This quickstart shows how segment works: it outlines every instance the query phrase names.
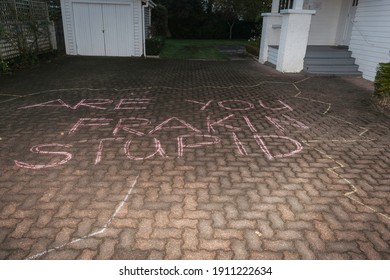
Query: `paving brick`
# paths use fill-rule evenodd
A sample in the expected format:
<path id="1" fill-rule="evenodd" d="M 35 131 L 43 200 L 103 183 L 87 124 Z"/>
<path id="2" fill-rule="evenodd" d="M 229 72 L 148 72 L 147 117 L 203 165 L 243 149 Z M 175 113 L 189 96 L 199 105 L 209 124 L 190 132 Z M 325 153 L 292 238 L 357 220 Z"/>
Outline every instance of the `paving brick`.
<path id="1" fill-rule="evenodd" d="M 81 254 L 77 256 L 77 259 L 82 260 L 90 260 L 95 259 L 96 255 L 97 255 L 97 251 L 88 249 L 84 249 L 81 253 Z"/>
<path id="2" fill-rule="evenodd" d="M 219 239 L 225 239 L 229 240 L 232 239 L 236 239 L 243 240 L 243 232 L 242 230 L 230 229 L 215 229 L 214 232 L 214 238 Z"/>
<path id="3" fill-rule="evenodd" d="M 194 219 L 172 219 L 170 223 L 170 225 L 176 228 L 182 229 L 183 228 L 189 227 L 190 228 L 197 228 L 198 222 L 198 220 Z"/>
<path id="4" fill-rule="evenodd" d="M 212 251 L 205 250 L 191 251 L 185 250 L 184 252 L 183 259 L 188 260 L 214 260 L 216 256 L 216 252 Z"/>
<path id="5" fill-rule="evenodd" d="M 274 236 L 275 232 L 270 224 L 270 222 L 266 221 L 258 221 L 257 223 L 257 227 L 262 236 L 267 237 L 265 238 L 270 238 Z"/>
<path id="6" fill-rule="evenodd" d="M 196 251 L 199 243 L 198 236 L 197 238 L 198 231 L 194 229 L 191 229 L 187 228 L 184 230 L 183 237 L 184 243 L 182 247 L 183 249 L 187 250 L 191 250 Z"/>
<path id="7" fill-rule="evenodd" d="M 318 251 L 324 251 L 325 249 L 326 243 L 320 237 L 319 233 L 315 231 L 307 231 L 305 235 L 310 245 L 313 250 Z"/>
<path id="8" fill-rule="evenodd" d="M 256 221 L 252 220 L 230 220 L 228 223 L 229 228 L 238 229 L 255 229 L 256 227 Z"/>
<path id="9" fill-rule="evenodd" d="M 171 228 L 166 228 L 164 229 L 160 228 L 156 228 L 155 230 L 154 228 L 152 235 L 151 233 L 151 238 L 156 239 L 161 239 L 176 238 L 180 238 L 181 236 L 182 231 L 181 229 Z"/>
<path id="10" fill-rule="evenodd" d="M 123 248 L 129 249 L 133 247 L 135 242 L 135 239 L 136 229 L 124 229 L 121 233 L 119 237 L 119 242 L 117 246 Z"/>
<path id="11" fill-rule="evenodd" d="M 359 246 L 359 247 L 366 255 L 368 259 L 373 260 L 377 260 L 381 259 L 381 255 L 374 249 L 373 244 L 372 244 L 368 242 L 358 242 Z"/>
<path id="12" fill-rule="evenodd" d="M 231 243 L 231 247 L 234 253 L 234 259 L 239 260 L 243 260 L 248 259 L 249 255 L 249 253 L 246 247 L 246 242 L 241 240 L 232 240 Z"/>
<path id="13" fill-rule="evenodd" d="M 269 213 L 268 217 L 271 222 L 273 230 L 274 229 L 283 229 L 284 227 L 284 223 L 279 214 L 277 213 Z"/>
<path id="14" fill-rule="evenodd" d="M 370 232 L 366 233 L 367 238 L 369 239 L 377 250 L 382 251 L 384 252 L 389 250 L 389 243 L 382 239 L 380 235 L 376 232 Z"/>
<path id="15" fill-rule="evenodd" d="M 265 240 L 263 242 L 263 246 L 265 250 L 275 251 L 277 252 L 292 251 L 296 250 L 294 248 L 294 243 L 291 241 L 275 240 L 277 241 Z"/>
<path id="16" fill-rule="evenodd" d="M 296 247 L 302 259 L 311 260 L 316 258 L 315 254 L 313 252 L 310 248 L 308 244 L 305 242 L 301 240 L 297 240 L 293 243 L 295 243 L 295 247 Z"/>
<path id="17" fill-rule="evenodd" d="M 278 252 L 252 252 L 250 255 L 249 259 L 256 260 L 279 260 L 283 259 L 283 254 Z"/>
<path id="18" fill-rule="evenodd" d="M 115 240 L 110 239 L 106 239 L 100 246 L 99 249 L 99 253 L 96 257 L 96 259 L 112 259 L 117 241 Z"/>
<path id="19" fill-rule="evenodd" d="M 154 250 L 152 249 L 159 250 L 163 250 L 165 246 L 166 241 L 165 240 L 157 239 L 144 239 L 138 238 L 136 239 L 135 248 L 142 250 Z"/>
<path id="20" fill-rule="evenodd" d="M 331 230 L 328 224 L 323 222 L 315 221 L 315 226 L 318 231 L 319 232 L 322 239 L 325 240 L 335 240 L 334 232 Z"/>
<path id="21" fill-rule="evenodd" d="M 211 239 L 213 240 L 201 239 L 200 238 L 199 247 L 200 249 L 209 250 L 209 251 L 222 250 L 230 250 L 230 247 L 231 241 L 227 240 Z"/>
<path id="22" fill-rule="evenodd" d="M 217 254 L 215 258 L 217 260 L 229 260 L 233 259 L 234 253 L 231 251 L 223 251 L 219 250 L 221 251 L 217 251 Z"/>
<path id="23" fill-rule="evenodd" d="M 30 219 L 25 219 L 20 223 L 18 223 L 16 229 L 12 232 L 10 236 L 14 238 L 20 238 L 28 232 L 31 226 L 34 222 L 34 220 Z"/>
<path id="24" fill-rule="evenodd" d="M 165 259 L 169 259 L 174 260 L 181 259 L 182 255 L 181 244 L 182 244 L 182 240 L 178 239 L 169 239 L 166 246 L 166 254 Z"/>
<path id="25" fill-rule="evenodd" d="M 151 219 L 144 219 L 140 221 L 137 234 L 136 235 L 137 238 L 149 238 L 152 233 L 153 229 L 153 222 L 155 222 Z"/>
<path id="26" fill-rule="evenodd" d="M 276 238 L 284 240 L 288 240 L 303 239 L 303 236 L 301 232 L 300 231 L 292 230 L 280 230 L 276 231 Z"/>
<path id="27" fill-rule="evenodd" d="M 212 239 L 214 234 L 214 231 L 212 227 L 212 221 L 210 220 L 200 220 L 198 224 L 199 235 L 201 238 Z"/>

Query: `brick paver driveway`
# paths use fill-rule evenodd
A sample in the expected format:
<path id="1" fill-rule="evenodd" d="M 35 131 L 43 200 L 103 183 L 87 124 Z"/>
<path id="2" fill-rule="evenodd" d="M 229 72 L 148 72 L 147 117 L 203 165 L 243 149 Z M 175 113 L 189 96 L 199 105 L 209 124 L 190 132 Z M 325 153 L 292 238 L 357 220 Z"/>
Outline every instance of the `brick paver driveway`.
<path id="1" fill-rule="evenodd" d="M 36 69 L 22 71 L 12 76 L 0 77 L 0 138 L 0 259 L 390 259 L 390 120 L 376 110 L 370 101 L 370 91 L 345 79 L 312 77 L 278 74 L 254 61 L 233 61 L 219 62 L 65 57 Z"/>

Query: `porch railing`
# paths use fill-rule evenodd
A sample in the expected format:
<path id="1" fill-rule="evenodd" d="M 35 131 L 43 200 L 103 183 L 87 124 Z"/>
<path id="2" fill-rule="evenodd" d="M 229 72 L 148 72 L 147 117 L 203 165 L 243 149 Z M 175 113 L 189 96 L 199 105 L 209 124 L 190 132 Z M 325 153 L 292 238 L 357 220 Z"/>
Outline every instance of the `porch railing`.
<path id="1" fill-rule="evenodd" d="M 279 13 L 282 10 L 288 9 L 292 9 L 293 8 L 293 4 L 294 0 L 280 0 L 279 5 Z"/>

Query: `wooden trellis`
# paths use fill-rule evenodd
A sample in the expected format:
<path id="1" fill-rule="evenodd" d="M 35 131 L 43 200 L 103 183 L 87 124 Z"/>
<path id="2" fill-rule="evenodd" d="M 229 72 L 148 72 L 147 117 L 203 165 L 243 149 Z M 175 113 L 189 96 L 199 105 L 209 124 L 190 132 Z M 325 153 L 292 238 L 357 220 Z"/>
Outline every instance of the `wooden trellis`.
<path id="1" fill-rule="evenodd" d="M 0 58 L 7 60 L 28 53 L 40 53 L 49 51 L 53 49 L 51 35 L 52 24 L 49 20 L 48 8 L 46 2 L 42 0 L 0 0 Z"/>

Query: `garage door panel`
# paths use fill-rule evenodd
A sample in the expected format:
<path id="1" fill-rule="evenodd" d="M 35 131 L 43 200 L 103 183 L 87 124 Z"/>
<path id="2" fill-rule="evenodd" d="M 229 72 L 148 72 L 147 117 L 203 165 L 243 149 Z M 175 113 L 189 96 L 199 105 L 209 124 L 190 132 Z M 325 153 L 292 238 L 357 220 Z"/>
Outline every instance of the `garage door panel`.
<path id="1" fill-rule="evenodd" d="M 74 23 L 75 29 L 77 48 L 77 54 L 84 55 L 89 55 L 92 51 L 91 36 L 89 18 L 89 8 L 87 4 L 74 3 L 73 6 Z"/>
<path id="2" fill-rule="evenodd" d="M 117 39 L 118 34 L 117 33 L 117 24 L 116 5 L 104 5 L 102 6 L 103 10 L 103 14 L 105 35 L 105 39 L 106 55 L 109 56 L 118 56 Z"/>
<path id="3" fill-rule="evenodd" d="M 103 22 L 102 9 L 100 4 L 89 4 L 89 13 L 90 27 L 91 39 L 92 51 L 92 55 L 103 56 L 105 55 L 104 36 L 103 30 L 104 30 Z"/>
<path id="4" fill-rule="evenodd" d="M 133 26 L 132 11 L 132 7 L 129 5 L 124 6 L 120 5 L 116 5 L 117 23 L 117 31 L 118 35 L 117 40 L 118 51 L 118 55 L 123 56 L 129 56 L 134 55 L 134 34 L 132 26 Z M 120 23 L 118 22 L 120 19 Z"/>
<path id="5" fill-rule="evenodd" d="M 77 50 L 77 54 L 82 55 L 105 55 L 104 43 L 103 24 L 101 5 L 95 4 L 74 3 L 73 6 L 74 21 L 76 37 Z"/>
<path id="6" fill-rule="evenodd" d="M 106 55 L 111 56 L 129 56 L 133 55 L 132 47 L 133 43 L 131 28 L 132 24 L 131 9 L 131 5 L 103 5 L 103 16 L 104 22 L 106 51 Z"/>

